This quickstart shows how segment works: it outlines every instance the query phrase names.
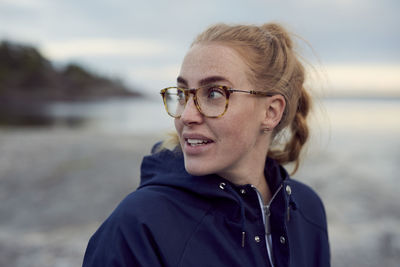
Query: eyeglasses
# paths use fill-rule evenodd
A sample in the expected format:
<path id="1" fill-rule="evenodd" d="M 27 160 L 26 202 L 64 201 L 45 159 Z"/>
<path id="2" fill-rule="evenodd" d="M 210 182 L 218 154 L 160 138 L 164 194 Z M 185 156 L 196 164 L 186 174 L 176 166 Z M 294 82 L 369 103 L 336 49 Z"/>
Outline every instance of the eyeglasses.
<path id="1" fill-rule="evenodd" d="M 274 95 L 274 94 L 253 90 L 249 91 L 233 89 L 226 86 L 212 85 L 205 86 L 193 89 L 188 89 L 176 87 L 169 87 L 161 90 L 160 93 L 162 96 L 166 111 L 171 116 L 175 118 L 180 118 L 189 99 L 191 94 L 193 94 L 193 100 L 199 112 L 206 117 L 211 118 L 217 118 L 221 117 L 226 113 L 228 106 L 230 93 L 246 93 L 261 96 L 269 97 Z"/>

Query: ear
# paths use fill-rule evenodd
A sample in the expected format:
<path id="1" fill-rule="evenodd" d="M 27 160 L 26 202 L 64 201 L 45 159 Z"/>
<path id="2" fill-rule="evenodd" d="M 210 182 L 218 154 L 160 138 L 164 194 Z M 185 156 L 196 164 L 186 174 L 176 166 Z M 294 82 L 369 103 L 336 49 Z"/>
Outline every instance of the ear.
<path id="1" fill-rule="evenodd" d="M 278 125 L 282 118 L 285 109 L 286 103 L 285 99 L 282 95 L 278 94 L 267 98 L 265 104 L 265 116 L 261 126 L 263 131 L 271 131 Z"/>

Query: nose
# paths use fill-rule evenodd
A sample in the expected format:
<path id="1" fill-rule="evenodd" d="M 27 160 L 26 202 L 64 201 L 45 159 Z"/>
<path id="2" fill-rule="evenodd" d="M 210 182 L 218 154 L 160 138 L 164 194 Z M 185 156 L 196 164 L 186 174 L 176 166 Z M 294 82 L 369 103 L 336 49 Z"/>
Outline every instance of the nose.
<path id="1" fill-rule="evenodd" d="M 203 116 L 199 111 L 196 106 L 193 96 L 191 96 L 186 104 L 186 105 L 180 118 L 180 119 L 185 125 L 198 124 L 202 122 L 203 120 Z"/>

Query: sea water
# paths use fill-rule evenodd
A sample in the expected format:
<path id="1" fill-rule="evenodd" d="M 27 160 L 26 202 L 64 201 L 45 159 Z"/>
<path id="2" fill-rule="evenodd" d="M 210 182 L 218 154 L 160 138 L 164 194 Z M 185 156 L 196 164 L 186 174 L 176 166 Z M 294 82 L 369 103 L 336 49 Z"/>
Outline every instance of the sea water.
<path id="1" fill-rule="evenodd" d="M 139 99 L 113 99 L 105 101 L 82 103 L 57 103 L 50 106 L 48 110 L 51 115 L 58 118 L 69 117 L 82 117 L 90 121 L 86 126 L 105 131 L 120 131 L 144 133 L 164 130 L 173 128 L 173 119 L 167 115 L 162 101 L 138 98 Z M 362 133 L 367 135 L 370 133 L 386 135 L 391 135 L 400 133 L 400 99 L 380 99 L 334 98 L 322 100 L 315 105 L 312 113 L 313 126 L 317 131 L 324 129 L 324 133 L 335 132 L 356 135 Z"/>
<path id="2" fill-rule="evenodd" d="M 97 131 L 130 133 L 141 134 L 147 134 L 158 133 L 163 131 L 167 131 L 173 127 L 173 118 L 169 117 L 165 111 L 162 101 L 158 101 L 144 98 L 136 99 L 113 99 L 104 101 L 75 103 L 56 103 L 49 106 L 48 113 L 55 118 L 61 120 L 70 117 L 83 118 L 86 122 L 84 127 Z"/>

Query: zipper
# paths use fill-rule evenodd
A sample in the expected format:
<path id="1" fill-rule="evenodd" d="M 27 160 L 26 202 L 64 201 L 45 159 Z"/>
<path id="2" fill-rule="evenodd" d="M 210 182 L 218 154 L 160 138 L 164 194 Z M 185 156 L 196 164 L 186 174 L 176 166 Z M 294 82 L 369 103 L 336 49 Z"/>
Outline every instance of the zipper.
<path id="1" fill-rule="evenodd" d="M 264 217 L 263 222 L 264 220 L 266 242 L 267 250 L 271 266 L 274 266 L 272 255 L 272 241 L 271 234 L 270 215 L 271 215 L 270 211 L 270 207 L 272 203 L 280 191 L 283 187 L 282 183 L 275 192 L 273 196 L 271 198 L 267 205 L 264 206 L 260 192 L 257 189 L 254 185 L 250 186 L 256 191 L 259 201 L 260 206 Z"/>
<path id="2" fill-rule="evenodd" d="M 276 197 L 279 192 L 283 187 L 283 184 L 281 184 L 275 192 L 273 196 L 271 198 L 268 204 L 264 206 L 263 204 L 263 208 L 265 207 L 264 213 L 265 215 L 265 228 L 266 234 L 270 235 L 271 234 L 270 217 L 271 213 L 270 212 L 270 206 L 271 206 L 273 201 Z"/>
<path id="3" fill-rule="evenodd" d="M 263 205 L 263 204 L 260 192 L 257 190 L 255 186 L 251 185 L 251 186 L 257 193 L 259 197 L 259 201 L 262 208 L 264 212 L 265 224 L 265 231 L 267 234 L 271 234 L 270 219 L 270 207 L 272 204 L 272 203 L 281 189 L 283 188 L 283 184 L 281 184 L 275 192 L 273 196 L 271 198 L 267 205 Z"/>

